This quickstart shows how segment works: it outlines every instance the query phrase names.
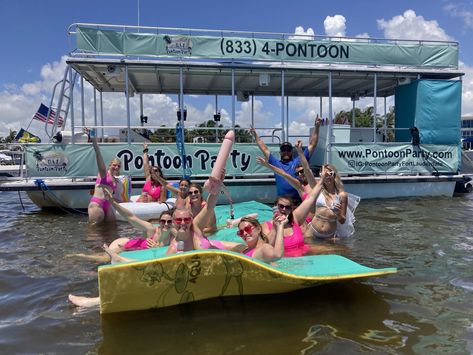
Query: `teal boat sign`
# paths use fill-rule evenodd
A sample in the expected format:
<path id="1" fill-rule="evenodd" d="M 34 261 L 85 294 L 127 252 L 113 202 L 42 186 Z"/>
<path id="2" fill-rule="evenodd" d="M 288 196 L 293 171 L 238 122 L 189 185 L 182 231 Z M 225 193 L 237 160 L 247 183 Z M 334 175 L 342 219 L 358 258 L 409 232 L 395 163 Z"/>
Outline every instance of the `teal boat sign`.
<path id="1" fill-rule="evenodd" d="M 444 145 L 424 144 L 417 146 L 410 144 L 350 144 L 337 144 L 332 146 L 330 151 L 331 161 L 341 173 L 358 174 L 374 174 L 421 173 L 432 173 L 436 172 L 447 173 L 456 173 L 459 169 L 459 164 L 461 151 L 458 145 Z"/>
<path id="2" fill-rule="evenodd" d="M 303 61 L 321 63 L 380 65 L 424 66 L 458 68 L 458 46 L 455 42 L 401 41 L 387 41 L 379 42 L 378 40 L 333 38 L 311 40 L 306 38 L 268 39 L 252 37 L 175 35 L 171 35 L 152 33 L 138 33 L 77 26 L 77 49 L 81 51 L 103 55 L 166 57 L 186 57 L 204 59 L 231 59 L 256 61 L 260 60 L 281 61 Z"/>
<path id="3" fill-rule="evenodd" d="M 461 151 L 458 145 L 427 145 L 415 146 L 408 144 L 341 144 L 332 145 L 330 151 L 331 161 L 341 173 L 361 174 L 398 173 L 454 173 L 458 171 Z M 97 174 L 96 158 L 91 144 L 29 144 L 26 149 L 26 161 L 29 176 L 40 177 L 76 177 L 93 176 Z M 271 172 L 257 163 L 256 157 L 263 155 L 255 144 L 235 144 L 226 165 L 226 174 L 234 176 L 246 176 L 254 174 L 270 174 Z M 143 165 L 142 146 L 124 144 L 104 144 L 99 147 L 106 163 L 117 156 L 122 162 L 121 170 L 124 175 L 143 176 Z M 194 176 L 208 176 L 215 164 L 220 144 L 186 144 L 186 161 Z M 175 144 L 162 144 L 149 144 L 149 159 L 151 164 L 162 168 L 165 175 L 172 176 L 181 176 L 183 172 L 181 157 L 178 153 Z M 275 156 L 279 156 L 279 146 L 270 145 L 269 148 Z"/>

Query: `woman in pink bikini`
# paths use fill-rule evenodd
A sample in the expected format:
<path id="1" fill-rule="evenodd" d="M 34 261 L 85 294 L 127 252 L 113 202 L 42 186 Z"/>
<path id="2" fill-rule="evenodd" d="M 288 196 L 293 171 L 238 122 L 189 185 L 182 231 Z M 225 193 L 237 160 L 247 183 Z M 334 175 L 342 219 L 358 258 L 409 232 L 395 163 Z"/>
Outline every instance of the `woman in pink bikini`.
<path id="1" fill-rule="evenodd" d="M 113 194 L 117 186 L 117 181 L 116 176 L 120 174 L 121 161 L 117 158 L 112 159 L 107 170 L 97 142 L 97 138 L 93 136 L 92 141 L 96 157 L 97 165 L 99 170 L 95 186 L 94 193 L 88 205 L 88 213 L 89 223 L 95 224 L 103 222 L 115 222 L 115 215 L 110 203 L 105 196 L 105 190 L 109 191 Z"/>
<path id="2" fill-rule="evenodd" d="M 159 177 L 164 178 L 161 169 L 157 166 L 149 166 L 148 146 L 145 142 L 143 145 L 143 164 L 146 181 L 143 187 L 142 192 L 137 202 L 160 202 L 162 203 L 166 201 L 167 189 L 159 182 Z"/>
<path id="3" fill-rule="evenodd" d="M 161 247 L 169 245 L 171 240 L 173 237 L 171 230 L 173 210 L 168 210 L 161 212 L 157 218 L 146 221 L 139 218 L 130 211 L 119 204 L 108 191 L 106 191 L 107 197 L 119 214 L 125 218 L 131 225 L 140 230 L 145 234 L 142 238 L 127 238 L 125 237 L 116 239 L 110 244 L 109 248 L 113 251 L 117 253 L 128 250 L 138 250 Z"/>
<path id="4" fill-rule="evenodd" d="M 280 215 L 274 217 L 274 223 L 276 226 L 274 245 L 272 245 L 266 235 L 264 234 L 262 226 L 256 218 L 246 216 L 242 217 L 238 225 L 237 235 L 242 238 L 245 244 L 230 242 L 223 242 L 226 249 L 244 254 L 245 255 L 267 263 L 275 262 L 283 257 L 285 249 L 284 244 L 284 229 L 288 222 L 287 216 Z"/>
<path id="5" fill-rule="evenodd" d="M 289 196 L 279 196 L 276 202 L 277 210 L 275 213 L 276 216 L 282 215 L 287 217 L 288 223 L 285 225 L 283 233 L 284 249 L 284 256 L 289 257 L 301 256 L 307 253 L 310 247 L 306 245 L 304 241 L 304 234 L 301 227 L 306 222 L 306 218 L 319 195 L 323 186 L 324 178 L 321 178 L 307 195 L 303 202 L 295 209 L 292 198 Z M 273 220 L 262 223 L 262 228 L 263 234 L 268 236 L 270 244 L 274 245 L 275 241 L 275 235 L 273 227 Z"/>

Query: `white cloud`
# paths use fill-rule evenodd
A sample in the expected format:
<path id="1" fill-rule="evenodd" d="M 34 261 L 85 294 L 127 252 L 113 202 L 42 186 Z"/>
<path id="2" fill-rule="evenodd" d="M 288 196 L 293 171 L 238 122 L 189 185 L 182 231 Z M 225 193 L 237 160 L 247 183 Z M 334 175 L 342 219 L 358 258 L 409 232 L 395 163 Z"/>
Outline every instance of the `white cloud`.
<path id="1" fill-rule="evenodd" d="M 332 17 L 328 15 L 324 21 L 324 26 L 326 35 L 329 36 L 344 37 L 346 32 L 346 20 L 344 16 L 340 15 L 336 15 Z"/>
<path id="2" fill-rule="evenodd" d="M 473 67 L 468 66 L 461 62 L 460 65 L 460 70 L 464 72 L 465 74 L 462 81 L 462 115 L 473 115 Z"/>
<path id="3" fill-rule="evenodd" d="M 453 40 L 439 25 L 437 21 L 433 20 L 425 20 L 423 16 L 417 16 L 415 11 L 408 9 L 401 15 L 395 16 L 389 20 L 382 19 L 378 20 L 377 19 L 378 27 L 383 30 L 386 38 L 395 39 L 433 40 L 448 41 Z"/>
<path id="4" fill-rule="evenodd" d="M 462 6 L 459 4 L 449 4 L 444 7 L 444 9 L 447 13 L 453 17 L 456 17 L 462 19 L 466 27 L 471 28 L 473 28 L 473 12 L 462 9 Z"/>
<path id="5" fill-rule="evenodd" d="M 304 29 L 305 28 L 301 26 L 297 26 L 295 30 L 295 35 L 293 36 L 289 36 L 289 39 L 304 39 L 311 40 L 314 38 L 315 34 L 314 30 L 312 28 L 308 27 L 306 32 Z"/>

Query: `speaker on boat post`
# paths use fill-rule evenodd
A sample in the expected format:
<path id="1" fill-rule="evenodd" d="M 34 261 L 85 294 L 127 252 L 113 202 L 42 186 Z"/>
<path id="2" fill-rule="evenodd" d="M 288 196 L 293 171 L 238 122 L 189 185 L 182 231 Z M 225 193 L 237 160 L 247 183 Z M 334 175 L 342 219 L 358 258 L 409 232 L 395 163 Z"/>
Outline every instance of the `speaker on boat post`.
<path id="1" fill-rule="evenodd" d="M 182 118 L 185 122 L 186 121 L 187 115 L 187 110 L 185 107 L 182 113 L 180 109 L 177 110 L 177 117 L 178 121 L 181 121 Z"/>

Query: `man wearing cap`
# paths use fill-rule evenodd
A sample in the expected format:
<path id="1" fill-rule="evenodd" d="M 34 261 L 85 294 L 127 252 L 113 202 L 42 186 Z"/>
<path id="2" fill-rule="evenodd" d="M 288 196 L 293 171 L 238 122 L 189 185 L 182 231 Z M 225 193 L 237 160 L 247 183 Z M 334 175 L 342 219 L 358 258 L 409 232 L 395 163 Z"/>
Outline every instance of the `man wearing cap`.
<path id="1" fill-rule="evenodd" d="M 264 155 L 266 160 L 271 164 L 282 169 L 288 173 L 295 177 L 295 169 L 298 164 L 300 164 L 300 157 L 293 158 L 293 148 L 291 142 L 285 142 L 280 145 L 280 161 L 271 153 L 266 145 L 257 134 L 255 129 L 253 128 L 249 130 L 253 136 L 258 146 Z M 289 195 L 296 199 L 300 199 L 298 192 L 282 177 L 276 174 L 275 177 L 278 196 Z M 318 141 L 319 128 L 322 121 L 317 115 L 315 122 L 315 128 L 311 137 L 307 148 L 305 149 L 304 154 L 307 160 L 310 161 L 310 158 L 314 151 Z"/>

